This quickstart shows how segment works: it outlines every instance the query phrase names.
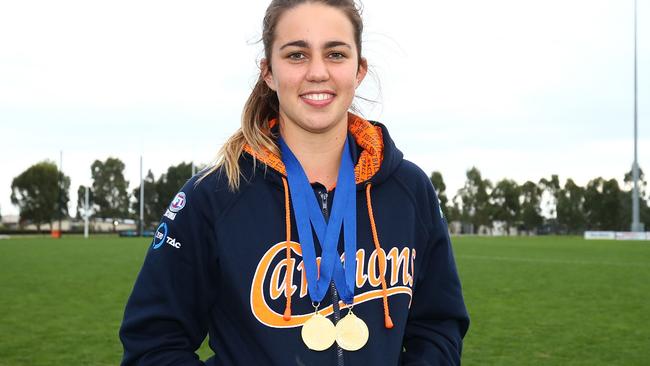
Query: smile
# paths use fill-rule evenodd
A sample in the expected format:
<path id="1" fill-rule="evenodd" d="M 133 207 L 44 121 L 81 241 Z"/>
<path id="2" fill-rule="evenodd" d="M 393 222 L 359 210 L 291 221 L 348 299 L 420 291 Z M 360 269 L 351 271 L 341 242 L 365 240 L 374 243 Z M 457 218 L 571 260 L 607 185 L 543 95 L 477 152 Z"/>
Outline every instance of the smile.
<path id="1" fill-rule="evenodd" d="M 307 99 L 312 100 L 320 101 L 330 99 L 334 97 L 332 94 L 322 93 L 318 93 L 320 94 L 307 94 L 302 96 Z"/>
<path id="2" fill-rule="evenodd" d="M 309 93 L 301 95 L 301 99 L 307 104 L 316 107 L 324 107 L 330 104 L 334 100 L 335 95 L 331 93 Z"/>

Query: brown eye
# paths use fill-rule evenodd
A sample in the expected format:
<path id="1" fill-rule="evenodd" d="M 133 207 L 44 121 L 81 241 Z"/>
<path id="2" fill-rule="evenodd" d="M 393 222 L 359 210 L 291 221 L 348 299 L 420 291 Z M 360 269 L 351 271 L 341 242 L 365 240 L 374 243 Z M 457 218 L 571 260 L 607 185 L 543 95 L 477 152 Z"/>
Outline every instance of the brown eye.
<path id="1" fill-rule="evenodd" d="M 306 57 L 303 53 L 297 52 L 296 53 L 292 53 L 288 55 L 288 58 L 291 60 L 299 61 L 305 59 Z"/>
<path id="2" fill-rule="evenodd" d="M 346 57 L 343 53 L 339 52 L 333 52 L 329 54 L 330 59 L 339 60 L 346 58 Z"/>

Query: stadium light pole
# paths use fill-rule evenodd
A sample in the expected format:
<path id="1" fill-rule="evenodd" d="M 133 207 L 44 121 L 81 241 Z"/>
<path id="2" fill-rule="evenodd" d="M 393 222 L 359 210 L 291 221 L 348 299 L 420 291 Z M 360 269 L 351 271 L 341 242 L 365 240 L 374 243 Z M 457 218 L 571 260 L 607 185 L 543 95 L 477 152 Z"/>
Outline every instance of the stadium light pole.
<path id="1" fill-rule="evenodd" d="M 90 214 L 89 199 L 89 187 L 85 185 L 85 190 L 84 211 L 84 238 L 88 239 L 89 235 L 89 218 Z"/>
<path id="2" fill-rule="evenodd" d="M 62 236 L 62 227 L 63 205 L 63 153 L 60 149 L 60 161 L 58 181 L 59 189 L 58 188 L 59 208 L 58 220 L 59 222 L 58 228 L 59 232 L 58 238 L 60 239 Z"/>
<path id="3" fill-rule="evenodd" d="M 638 183 L 639 177 L 638 154 L 638 106 L 637 108 L 638 101 L 637 97 L 638 93 L 637 80 L 637 0 L 635 0 L 634 3 L 634 160 L 632 170 L 634 185 L 632 195 L 632 218 L 631 231 L 635 232 L 639 232 L 643 231 L 639 218 L 639 190 Z"/>
<path id="4" fill-rule="evenodd" d="M 140 232 L 140 236 L 144 236 L 144 230 L 143 232 L 144 224 L 144 188 L 143 167 L 143 158 L 141 154 L 140 159 L 140 184 L 141 182 L 140 189 L 140 220 L 139 226 Z"/>

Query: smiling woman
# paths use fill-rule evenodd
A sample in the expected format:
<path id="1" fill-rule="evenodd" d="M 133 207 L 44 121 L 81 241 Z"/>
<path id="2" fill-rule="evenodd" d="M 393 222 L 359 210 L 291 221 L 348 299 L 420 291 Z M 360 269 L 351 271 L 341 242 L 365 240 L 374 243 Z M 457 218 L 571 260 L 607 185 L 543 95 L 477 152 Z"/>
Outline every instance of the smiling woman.
<path id="1" fill-rule="evenodd" d="M 463 341 L 469 325 L 445 220 L 433 187 L 423 171 L 404 159 L 382 124 L 365 120 L 351 112 L 356 90 L 366 76 L 367 64 L 361 53 L 362 19 L 353 0 L 273 0 L 266 11 L 263 34 L 265 56 L 260 65 L 260 76 L 244 108 L 241 128 L 225 143 L 214 166 L 191 179 L 179 192 L 161 222 L 126 307 L 120 335 L 125 350 L 123 365 L 160 365 L 175 364 L 202 365 L 458 365 Z M 194 354 L 207 334 L 214 356 L 204 363 Z"/>
<path id="2" fill-rule="evenodd" d="M 351 23 L 338 9 L 320 4 L 300 6 L 286 12 L 276 29 L 276 38 L 269 58 L 262 61 L 262 71 L 265 81 L 271 90 L 277 93 L 280 107 L 279 114 L 282 136 L 287 140 L 292 140 L 294 134 L 298 141 L 300 134 L 326 133 L 333 132 L 340 136 L 347 128 L 347 111 L 352 102 L 356 89 L 364 78 L 367 66 L 354 45 L 354 33 Z"/>

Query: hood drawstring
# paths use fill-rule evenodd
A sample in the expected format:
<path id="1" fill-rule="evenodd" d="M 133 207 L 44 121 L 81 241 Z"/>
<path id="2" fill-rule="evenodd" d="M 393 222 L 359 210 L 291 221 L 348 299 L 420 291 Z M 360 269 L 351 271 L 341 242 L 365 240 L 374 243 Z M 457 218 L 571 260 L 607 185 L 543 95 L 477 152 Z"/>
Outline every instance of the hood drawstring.
<path id="1" fill-rule="evenodd" d="M 371 183 L 366 183 L 366 196 L 368 211 L 372 232 L 373 239 L 376 251 L 380 258 L 379 262 L 381 278 L 382 292 L 384 313 L 385 327 L 388 329 L 395 327 L 389 314 L 388 293 L 385 276 L 386 272 L 386 257 L 384 252 L 381 248 L 378 237 L 371 201 Z M 289 273 L 289 266 L 291 258 L 291 228 L 290 201 L 288 184 L 284 175 L 282 178 L 285 196 L 285 214 L 286 236 L 286 263 L 287 273 L 285 277 L 285 292 L 286 304 L 283 319 L 287 321 L 291 320 L 291 279 Z"/>
<path id="2" fill-rule="evenodd" d="M 388 294 L 385 276 L 386 272 L 386 257 L 384 252 L 381 248 L 378 237 L 371 201 L 371 189 L 372 185 L 369 181 L 366 185 L 366 196 L 368 212 L 376 251 L 379 257 L 379 262 L 383 302 L 385 326 L 388 330 L 394 327 L 392 320 L 389 313 Z"/>

